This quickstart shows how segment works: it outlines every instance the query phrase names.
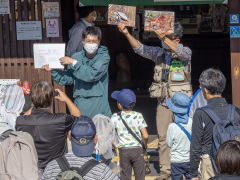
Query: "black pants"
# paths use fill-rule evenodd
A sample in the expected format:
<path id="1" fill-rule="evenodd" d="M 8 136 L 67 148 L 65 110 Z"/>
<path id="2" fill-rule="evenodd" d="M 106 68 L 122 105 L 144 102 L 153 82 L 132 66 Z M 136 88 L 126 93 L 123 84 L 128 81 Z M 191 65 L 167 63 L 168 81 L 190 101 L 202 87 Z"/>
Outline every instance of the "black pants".
<path id="1" fill-rule="evenodd" d="M 122 169 L 121 174 L 120 172 L 121 180 L 131 180 L 132 170 L 133 167 L 135 178 L 137 180 L 145 180 L 145 162 L 143 153 L 143 149 L 140 147 L 138 148 L 122 148 L 119 150 L 120 162 L 120 166 Z"/>

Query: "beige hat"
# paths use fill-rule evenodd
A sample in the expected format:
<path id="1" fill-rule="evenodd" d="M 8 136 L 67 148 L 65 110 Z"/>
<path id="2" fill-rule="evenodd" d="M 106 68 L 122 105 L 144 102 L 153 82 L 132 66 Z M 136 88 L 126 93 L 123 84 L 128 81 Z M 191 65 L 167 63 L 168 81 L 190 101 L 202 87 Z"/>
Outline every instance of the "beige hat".
<path id="1" fill-rule="evenodd" d="M 13 129 L 9 126 L 8 127 L 8 123 L 3 119 L 1 115 L 0 116 L 0 134 L 4 133 L 5 131 Z"/>

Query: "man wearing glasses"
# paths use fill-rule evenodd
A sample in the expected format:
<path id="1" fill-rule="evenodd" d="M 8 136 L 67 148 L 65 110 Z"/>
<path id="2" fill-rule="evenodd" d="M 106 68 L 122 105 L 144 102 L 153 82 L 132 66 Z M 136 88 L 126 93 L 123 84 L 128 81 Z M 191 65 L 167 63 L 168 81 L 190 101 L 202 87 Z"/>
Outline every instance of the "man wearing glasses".
<path id="1" fill-rule="evenodd" d="M 124 24 L 118 24 L 119 31 L 123 33 L 126 37 L 130 43 L 136 53 L 144 57 L 153 61 L 156 65 L 163 64 L 164 70 L 167 72 L 171 67 L 171 63 L 174 59 L 178 59 L 179 62 L 182 62 L 182 68 L 185 72 L 190 73 L 190 66 L 192 51 L 187 47 L 185 47 L 179 42 L 183 35 L 183 28 L 179 22 L 175 22 L 174 27 L 174 33 L 170 34 L 166 34 L 160 30 L 156 30 L 155 32 L 161 41 L 161 47 L 146 46 L 141 43 L 132 36 L 130 34 Z M 156 118 L 156 122 L 158 134 L 159 142 L 158 144 L 159 152 L 160 177 L 155 180 L 161 180 L 168 179 L 171 174 L 170 158 L 169 153 L 170 155 L 170 150 L 166 144 L 166 135 L 168 127 L 170 123 L 174 122 L 174 117 L 172 112 L 166 107 L 166 102 L 169 97 L 166 93 L 162 93 L 162 97 L 158 98 L 158 102 Z"/>

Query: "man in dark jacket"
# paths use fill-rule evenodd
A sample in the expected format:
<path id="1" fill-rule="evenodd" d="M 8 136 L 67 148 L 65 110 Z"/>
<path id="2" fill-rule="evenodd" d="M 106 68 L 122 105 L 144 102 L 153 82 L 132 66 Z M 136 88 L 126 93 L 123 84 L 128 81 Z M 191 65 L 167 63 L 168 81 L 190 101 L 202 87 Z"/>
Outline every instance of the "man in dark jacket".
<path id="1" fill-rule="evenodd" d="M 210 158 L 210 151 L 212 143 L 213 129 L 214 123 L 212 119 L 201 109 L 197 109 L 193 117 L 192 134 L 191 144 L 190 151 L 190 173 L 192 177 L 192 180 L 198 180 L 198 170 L 200 159 L 202 157 L 202 162 L 200 167 L 201 175 L 201 180 L 207 180 L 215 175 Z M 223 97 L 222 99 L 222 92 L 224 91 L 226 84 L 226 79 L 222 72 L 216 69 L 211 68 L 202 72 L 199 79 L 200 86 L 202 87 L 203 94 L 208 103 L 207 107 L 213 110 L 213 111 L 221 120 L 227 119 L 229 105 Z M 235 118 L 238 118 L 240 113 L 240 109 L 236 108 L 235 114 Z"/>

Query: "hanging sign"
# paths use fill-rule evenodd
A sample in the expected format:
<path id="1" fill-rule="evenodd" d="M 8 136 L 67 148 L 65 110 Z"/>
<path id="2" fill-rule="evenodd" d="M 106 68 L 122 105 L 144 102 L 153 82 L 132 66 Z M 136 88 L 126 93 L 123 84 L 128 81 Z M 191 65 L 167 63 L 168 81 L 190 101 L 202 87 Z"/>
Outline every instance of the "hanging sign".
<path id="1" fill-rule="evenodd" d="M 44 17 L 48 18 L 53 17 L 59 17 L 59 3 L 57 2 L 44 2 L 43 5 Z"/>
<path id="2" fill-rule="evenodd" d="M 230 26 L 230 38 L 240 38 L 240 26 Z"/>
<path id="3" fill-rule="evenodd" d="M 54 18 L 56 19 L 46 19 L 46 29 L 47 37 L 59 37 L 59 29 L 58 18 Z"/>
<path id="4" fill-rule="evenodd" d="M 42 38 L 42 32 L 41 25 L 41 21 L 17 21 L 16 24 L 16 26 L 17 40 L 41 40 Z"/>
<path id="5" fill-rule="evenodd" d="M 9 14 L 10 13 L 10 9 L 9 0 L 0 0 L 0 14 Z"/>
<path id="6" fill-rule="evenodd" d="M 230 24 L 239 24 L 239 14 L 230 14 Z"/>

